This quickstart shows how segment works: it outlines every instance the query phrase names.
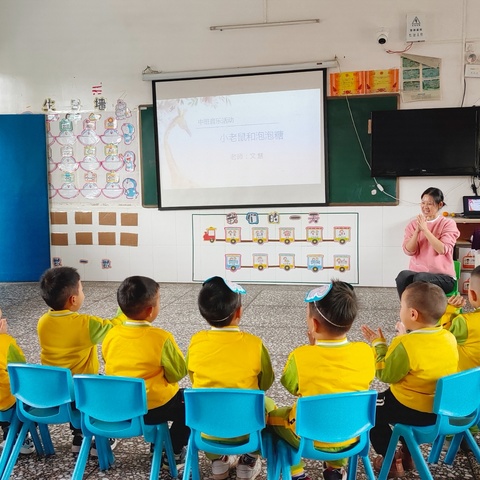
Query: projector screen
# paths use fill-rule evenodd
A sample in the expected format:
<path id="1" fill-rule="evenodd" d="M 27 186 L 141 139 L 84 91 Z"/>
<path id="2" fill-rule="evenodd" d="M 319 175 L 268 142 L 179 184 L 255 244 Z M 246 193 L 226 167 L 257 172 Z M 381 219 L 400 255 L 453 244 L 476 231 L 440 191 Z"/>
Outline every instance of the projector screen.
<path id="1" fill-rule="evenodd" d="M 308 70 L 238 75 L 160 80 L 153 81 L 158 167 L 159 209 L 242 207 L 323 204 L 327 201 L 324 107 L 325 103 L 325 69 Z"/>

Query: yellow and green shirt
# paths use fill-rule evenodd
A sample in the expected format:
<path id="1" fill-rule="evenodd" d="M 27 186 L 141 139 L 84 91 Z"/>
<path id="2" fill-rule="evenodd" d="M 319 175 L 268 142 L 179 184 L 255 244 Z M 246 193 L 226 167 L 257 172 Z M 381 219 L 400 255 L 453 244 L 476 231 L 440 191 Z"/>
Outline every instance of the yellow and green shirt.
<path id="1" fill-rule="evenodd" d="M 268 351 L 258 336 L 241 331 L 237 325 L 221 328 L 212 328 L 208 330 L 197 332 L 191 339 L 186 358 L 188 372 L 194 388 L 232 388 L 268 390 L 274 381 L 274 375 Z"/>
<path id="2" fill-rule="evenodd" d="M 114 325 L 122 323 L 124 316 L 120 315 L 111 320 L 101 318 L 68 310 L 50 310 L 38 320 L 37 329 L 41 351 L 40 358 L 43 365 L 57 366 L 70 369 L 73 374 L 97 374 L 99 370 L 99 362 L 96 345 L 102 342 L 106 334 Z"/>
<path id="3" fill-rule="evenodd" d="M 290 353 L 282 374 L 281 383 L 290 393 L 298 397 L 367 390 L 375 376 L 374 363 L 374 355 L 369 345 L 363 342 L 351 342 L 346 338 L 338 340 L 320 340 L 314 345 L 305 345 L 297 348 Z M 281 424 L 295 433 L 296 404 L 288 411 L 288 417 Z M 333 445 L 316 442 L 318 447 L 340 447 L 352 443 L 355 439 Z M 269 423 L 278 422 L 278 419 L 269 419 Z"/>
<path id="4" fill-rule="evenodd" d="M 173 336 L 170 332 L 153 326 L 148 322 L 128 319 L 123 325 L 119 325 L 110 330 L 102 343 L 102 352 L 105 363 L 105 374 L 110 375 L 144 378 L 146 387 L 148 408 L 150 410 L 164 405 L 175 396 L 179 389 L 178 381 L 185 377 L 187 372 L 184 357 Z"/>
<path id="5" fill-rule="evenodd" d="M 439 378 L 456 372 L 458 364 L 458 355 L 456 338 L 448 331 L 440 326 L 436 326 L 412 331 L 408 333 L 394 337 L 390 346 L 387 345 L 384 339 L 376 339 L 372 344 L 376 354 L 376 377 L 382 381 L 390 384 L 391 392 L 399 402 L 408 407 L 423 412 L 432 412 L 436 383 Z"/>
<path id="6" fill-rule="evenodd" d="M 462 371 L 480 366 L 480 307 L 474 311 L 469 313 L 463 313 L 453 318 L 449 330 L 455 337 L 457 341 L 459 356 L 458 370 Z"/>
<path id="7" fill-rule="evenodd" d="M 25 363 L 26 361 L 24 354 L 14 338 L 8 334 L 0 334 L 0 410 L 2 411 L 7 410 L 15 404 L 15 397 L 11 394 L 9 377 L 7 367 L 8 363 Z"/>

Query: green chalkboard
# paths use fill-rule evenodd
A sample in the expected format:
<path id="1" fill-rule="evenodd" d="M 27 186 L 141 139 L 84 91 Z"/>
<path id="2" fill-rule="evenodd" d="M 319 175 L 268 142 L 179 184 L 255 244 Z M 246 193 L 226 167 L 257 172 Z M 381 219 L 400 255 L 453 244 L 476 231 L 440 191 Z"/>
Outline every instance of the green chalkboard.
<path id="1" fill-rule="evenodd" d="M 377 182 L 383 187 L 383 192 L 378 189 L 373 178 L 371 178 L 369 165 L 371 145 L 368 126 L 372 111 L 379 110 L 392 110 L 397 109 L 398 101 L 398 95 L 377 95 L 373 96 L 341 97 L 331 97 L 327 99 L 327 113 L 326 117 L 328 148 L 329 204 L 368 205 L 397 204 L 397 178 L 376 178 Z M 371 195 L 373 190 L 377 191 L 375 195 Z"/>
<path id="2" fill-rule="evenodd" d="M 377 182 L 384 188 L 383 193 L 376 188 L 367 163 L 370 157 L 370 139 L 368 131 L 368 121 L 373 110 L 396 110 L 398 103 L 398 95 L 378 95 L 368 96 L 348 97 L 348 104 L 345 97 L 336 97 L 328 98 L 326 119 L 328 154 L 328 175 L 329 179 L 328 196 L 328 204 L 368 205 L 397 204 L 397 179 L 377 178 Z M 155 149 L 154 118 L 153 106 L 139 106 L 140 114 L 142 189 L 142 203 L 144 207 L 158 207 L 157 180 L 157 165 Z M 361 147 L 355 131 L 354 123 L 361 143 Z M 376 194 L 371 194 L 375 188 Z"/>
<path id="3" fill-rule="evenodd" d="M 141 159 L 142 203 L 143 207 L 154 207 L 158 208 L 157 179 L 157 164 L 155 148 L 154 118 L 153 105 L 139 105 L 140 121 L 140 153 Z"/>

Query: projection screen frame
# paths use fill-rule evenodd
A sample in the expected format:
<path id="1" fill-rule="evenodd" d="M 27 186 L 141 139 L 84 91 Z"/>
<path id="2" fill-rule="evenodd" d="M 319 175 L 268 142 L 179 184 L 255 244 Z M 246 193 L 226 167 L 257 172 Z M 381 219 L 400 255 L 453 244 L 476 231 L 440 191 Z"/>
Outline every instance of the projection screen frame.
<path id="1" fill-rule="evenodd" d="M 152 81 L 152 91 L 154 103 L 154 119 L 155 145 L 157 160 L 157 188 L 159 203 L 158 210 L 189 210 L 264 207 L 285 207 L 315 205 L 326 205 L 328 198 L 328 169 L 326 139 L 326 99 L 327 79 L 326 68 L 334 63 L 329 62 L 314 62 L 303 64 L 282 65 L 258 67 L 248 67 L 229 69 L 149 74 L 144 74 L 143 77 L 150 77 Z M 308 76 L 309 72 L 321 78 L 318 86 L 320 101 L 318 116 L 319 130 L 318 164 L 321 180 L 318 184 L 298 184 L 293 187 L 293 195 L 297 195 L 301 188 L 305 191 L 312 185 L 318 195 L 314 198 L 310 197 L 303 201 L 291 200 L 291 195 L 287 194 L 284 200 L 280 201 L 276 198 L 268 201 L 269 187 L 262 185 L 257 185 L 253 187 L 242 185 L 239 189 L 262 189 L 262 201 L 252 195 L 252 200 L 242 201 L 242 193 L 233 200 L 211 204 L 209 199 L 204 203 L 193 196 L 193 201 L 183 205 L 173 197 L 162 203 L 166 191 L 171 192 L 175 189 L 162 189 L 162 162 L 159 145 L 159 119 L 157 85 L 187 85 L 182 82 L 189 83 L 199 81 L 199 85 L 226 80 L 235 84 L 237 80 L 247 79 L 254 82 L 263 77 L 270 80 L 277 77 L 281 79 L 288 78 L 288 84 L 292 76 L 295 80 L 294 74 L 304 74 Z M 290 86 L 284 91 L 267 90 L 262 93 L 283 94 L 289 91 L 296 91 L 305 93 L 314 87 Z M 181 194 L 191 192 L 200 192 L 200 200 L 204 189 L 195 187 L 181 186 L 178 190 Z M 182 100 L 193 99 L 189 96 L 175 95 L 169 94 L 162 97 L 163 101 L 175 98 Z M 235 93 L 229 92 L 226 96 L 236 97 Z M 215 189 L 211 192 L 222 193 L 222 189 Z M 283 184 L 279 183 L 272 190 L 279 187 L 283 189 Z M 227 91 L 232 87 L 227 84 Z M 198 94 L 197 100 L 203 96 Z"/>

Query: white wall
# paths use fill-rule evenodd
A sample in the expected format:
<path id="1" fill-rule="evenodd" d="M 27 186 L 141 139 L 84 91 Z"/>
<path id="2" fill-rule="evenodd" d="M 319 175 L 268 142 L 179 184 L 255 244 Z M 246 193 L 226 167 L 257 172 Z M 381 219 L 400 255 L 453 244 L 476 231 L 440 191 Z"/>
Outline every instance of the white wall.
<path id="1" fill-rule="evenodd" d="M 394 68 L 400 67 L 400 55 L 388 53 L 376 43 L 376 34 L 382 26 L 390 31 L 387 49 L 401 50 L 405 49 L 406 13 L 421 13 L 425 15 L 427 42 L 413 45 L 408 53 L 438 57 L 442 60 L 442 100 L 402 104 L 400 108 L 471 106 L 480 102 L 480 79 L 467 79 L 464 85 L 463 70 L 465 40 L 477 44 L 480 57 L 480 3 L 476 0 L 405 0 L 398 2 L 391 0 L 338 1 L 322 0 L 236 0 L 143 0 L 135 2 L 123 0 L 82 1 L 66 0 L 2 0 L 0 20 L 0 113 L 40 112 L 45 98 L 54 97 L 59 105 L 69 105 L 71 99 L 80 98 L 84 105 L 92 105 L 91 86 L 102 82 L 104 95 L 112 107 L 120 96 L 132 107 L 152 102 L 150 83 L 142 81 L 141 71 L 148 65 L 159 71 L 180 71 L 310 62 L 338 57 L 342 71 Z M 61 255 L 63 263 L 77 266 L 86 280 L 120 280 L 131 273 L 149 275 L 159 281 L 188 282 L 192 277 L 191 211 L 161 212 L 136 206 L 120 207 L 113 204 L 109 210 L 138 212 L 139 216 L 139 247 L 105 247 L 95 246 L 53 249 L 53 255 Z M 404 225 L 418 210 L 419 195 L 428 186 L 437 186 L 445 192 L 448 211 L 461 211 L 461 196 L 470 194 L 471 179 L 466 177 L 440 178 L 399 179 L 399 205 L 386 207 L 348 207 L 348 211 L 358 211 L 360 215 L 360 284 L 366 286 L 393 286 L 396 273 L 407 266 L 407 260 L 400 250 Z M 210 25 L 289 20 L 301 18 L 320 18 L 320 24 L 225 31 L 210 31 Z M 107 255 L 117 267 L 108 270 L 94 269 L 95 261 Z M 61 210 L 105 210 L 105 206 L 83 205 L 79 202 Z M 79 264 L 81 258 L 90 258 L 89 264 Z M 343 211 L 342 207 L 333 207 L 331 211 Z"/>

